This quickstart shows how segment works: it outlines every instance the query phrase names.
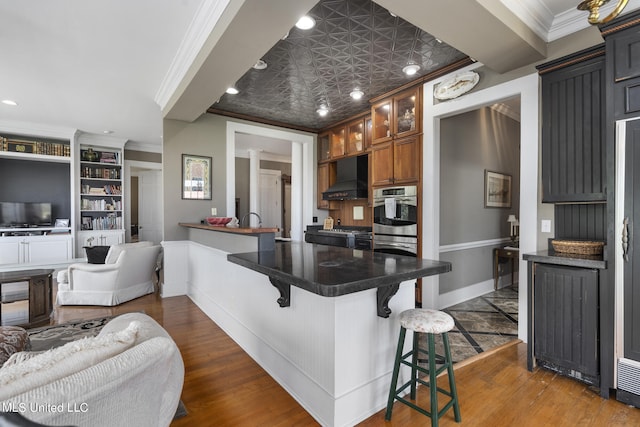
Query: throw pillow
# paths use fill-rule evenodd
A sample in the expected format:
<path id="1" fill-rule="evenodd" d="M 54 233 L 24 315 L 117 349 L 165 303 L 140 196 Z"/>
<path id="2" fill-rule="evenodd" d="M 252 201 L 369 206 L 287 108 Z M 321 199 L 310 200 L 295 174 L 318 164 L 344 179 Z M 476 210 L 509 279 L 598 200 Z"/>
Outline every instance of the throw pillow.
<path id="1" fill-rule="evenodd" d="M 118 354 L 133 346 L 140 324 L 132 321 L 126 329 L 98 337 L 84 338 L 47 351 L 30 358 L 23 362 L 0 368 L 0 401 L 50 383 L 93 366 Z"/>
<path id="2" fill-rule="evenodd" d="M 0 329 L 0 367 L 4 365 L 6 361 L 10 358 L 12 354 L 28 349 L 29 341 L 28 335 L 25 329 L 17 326 L 2 326 Z"/>

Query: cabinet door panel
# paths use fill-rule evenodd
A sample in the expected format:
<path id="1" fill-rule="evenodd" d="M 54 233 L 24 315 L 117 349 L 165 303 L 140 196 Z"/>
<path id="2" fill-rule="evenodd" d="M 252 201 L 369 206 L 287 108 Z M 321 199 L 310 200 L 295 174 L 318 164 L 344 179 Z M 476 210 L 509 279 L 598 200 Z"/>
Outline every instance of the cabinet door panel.
<path id="1" fill-rule="evenodd" d="M 377 144 L 372 147 L 371 158 L 371 164 L 372 168 L 371 177 L 371 185 L 375 186 L 378 185 L 384 185 L 393 183 L 393 172 L 394 164 L 393 157 L 394 153 L 392 141 L 381 144 Z"/>
<path id="2" fill-rule="evenodd" d="M 393 166 L 394 183 L 400 184 L 419 181 L 420 177 L 420 137 L 409 137 L 403 139 L 394 141 Z"/>
<path id="3" fill-rule="evenodd" d="M 49 276 L 40 276 L 38 277 L 32 278 L 29 288 L 29 322 L 32 323 L 48 319 L 51 312 L 52 303 L 51 298 L 51 280 Z"/>
<path id="4" fill-rule="evenodd" d="M 599 377 L 598 339 L 599 335 L 598 322 L 599 317 L 598 306 L 598 270 L 537 264 L 535 273 L 534 296 L 534 355 L 539 361 L 548 362 L 563 372 L 568 374 L 573 370 L 595 379 Z"/>
<path id="5" fill-rule="evenodd" d="M 22 243 L 20 238 L 7 237 L 3 237 L 0 241 L 0 264 L 16 264 L 21 262 L 22 258 L 21 253 Z"/>
<path id="6" fill-rule="evenodd" d="M 41 238 L 27 240 L 25 245 L 26 253 L 26 262 L 35 263 L 44 263 L 49 262 L 64 261 L 72 258 L 72 247 L 70 235 L 69 237 L 58 238 L 51 236 L 46 236 Z"/>
<path id="7" fill-rule="evenodd" d="M 638 28 L 631 33 L 615 38 L 613 44 L 614 69 L 615 81 L 618 82 L 635 77 L 640 76 L 640 37 L 638 33 Z"/>
<path id="8" fill-rule="evenodd" d="M 322 164 L 319 164 L 317 170 L 317 209 L 329 209 L 329 200 L 322 200 L 322 193 L 328 189 L 331 185 L 330 176 L 330 163 L 326 163 Z"/>
<path id="9" fill-rule="evenodd" d="M 372 144 L 384 143 L 392 139 L 391 119 L 392 109 L 392 102 L 390 99 L 377 103 L 372 106 Z"/>
<path id="10" fill-rule="evenodd" d="M 603 120 L 605 116 L 604 73 L 604 59 L 599 57 L 573 66 L 543 75 L 542 87 L 543 117 L 542 162 L 543 202 L 580 202 L 605 200 L 605 156 Z"/>

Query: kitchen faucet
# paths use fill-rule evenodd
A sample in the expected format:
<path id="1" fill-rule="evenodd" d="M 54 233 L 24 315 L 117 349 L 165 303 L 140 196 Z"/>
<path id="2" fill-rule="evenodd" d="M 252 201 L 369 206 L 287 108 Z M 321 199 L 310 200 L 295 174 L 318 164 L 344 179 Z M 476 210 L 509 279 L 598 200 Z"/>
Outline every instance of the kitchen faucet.
<path id="1" fill-rule="evenodd" d="M 251 215 L 255 215 L 258 219 L 259 223 L 258 226 L 260 229 L 262 225 L 262 221 L 260 215 L 254 212 L 250 212 L 246 214 L 242 217 L 242 218 L 240 226 L 243 227 L 246 218 Z"/>

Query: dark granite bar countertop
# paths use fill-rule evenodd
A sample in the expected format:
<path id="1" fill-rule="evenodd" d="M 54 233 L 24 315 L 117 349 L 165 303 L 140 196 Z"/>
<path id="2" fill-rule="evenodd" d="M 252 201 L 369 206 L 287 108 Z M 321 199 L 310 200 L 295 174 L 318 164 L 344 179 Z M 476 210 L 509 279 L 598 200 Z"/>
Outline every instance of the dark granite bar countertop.
<path id="1" fill-rule="evenodd" d="M 607 269 L 607 262 L 604 260 L 602 255 L 586 255 L 561 253 L 550 250 L 546 251 L 540 251 L 533 253 L 524 254 L 523 259 L 527 261 L 550 264 L 578 267 L 584 268 Z"/>
<path id="2" fill-rule="evenodd" d="M 229 261 L 262 273 L 273 279 L 279 280 L 322 296 L 332 297 L 398 284 L 403 281 L 444 273 L 451 271 L 451 263 L 397 255 L 387 254 L 370 251 L 299 242 L 284 242 L 275 244 L 275 250 L 227 255 Z"/>

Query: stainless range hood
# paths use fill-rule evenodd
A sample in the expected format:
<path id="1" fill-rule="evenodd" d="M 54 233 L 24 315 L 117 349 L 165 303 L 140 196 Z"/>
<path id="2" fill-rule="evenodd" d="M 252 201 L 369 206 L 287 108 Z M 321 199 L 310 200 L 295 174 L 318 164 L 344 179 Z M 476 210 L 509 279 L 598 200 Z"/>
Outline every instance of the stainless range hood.
<path id="1" fill-rule="evenodd" d="M 322 195 L 323 200 L 350 200 L 368 198 L 368 155 L 361 155 L 337 160 L 336 165 L 336 180 L 335 184 L 328 188 Z"/>

